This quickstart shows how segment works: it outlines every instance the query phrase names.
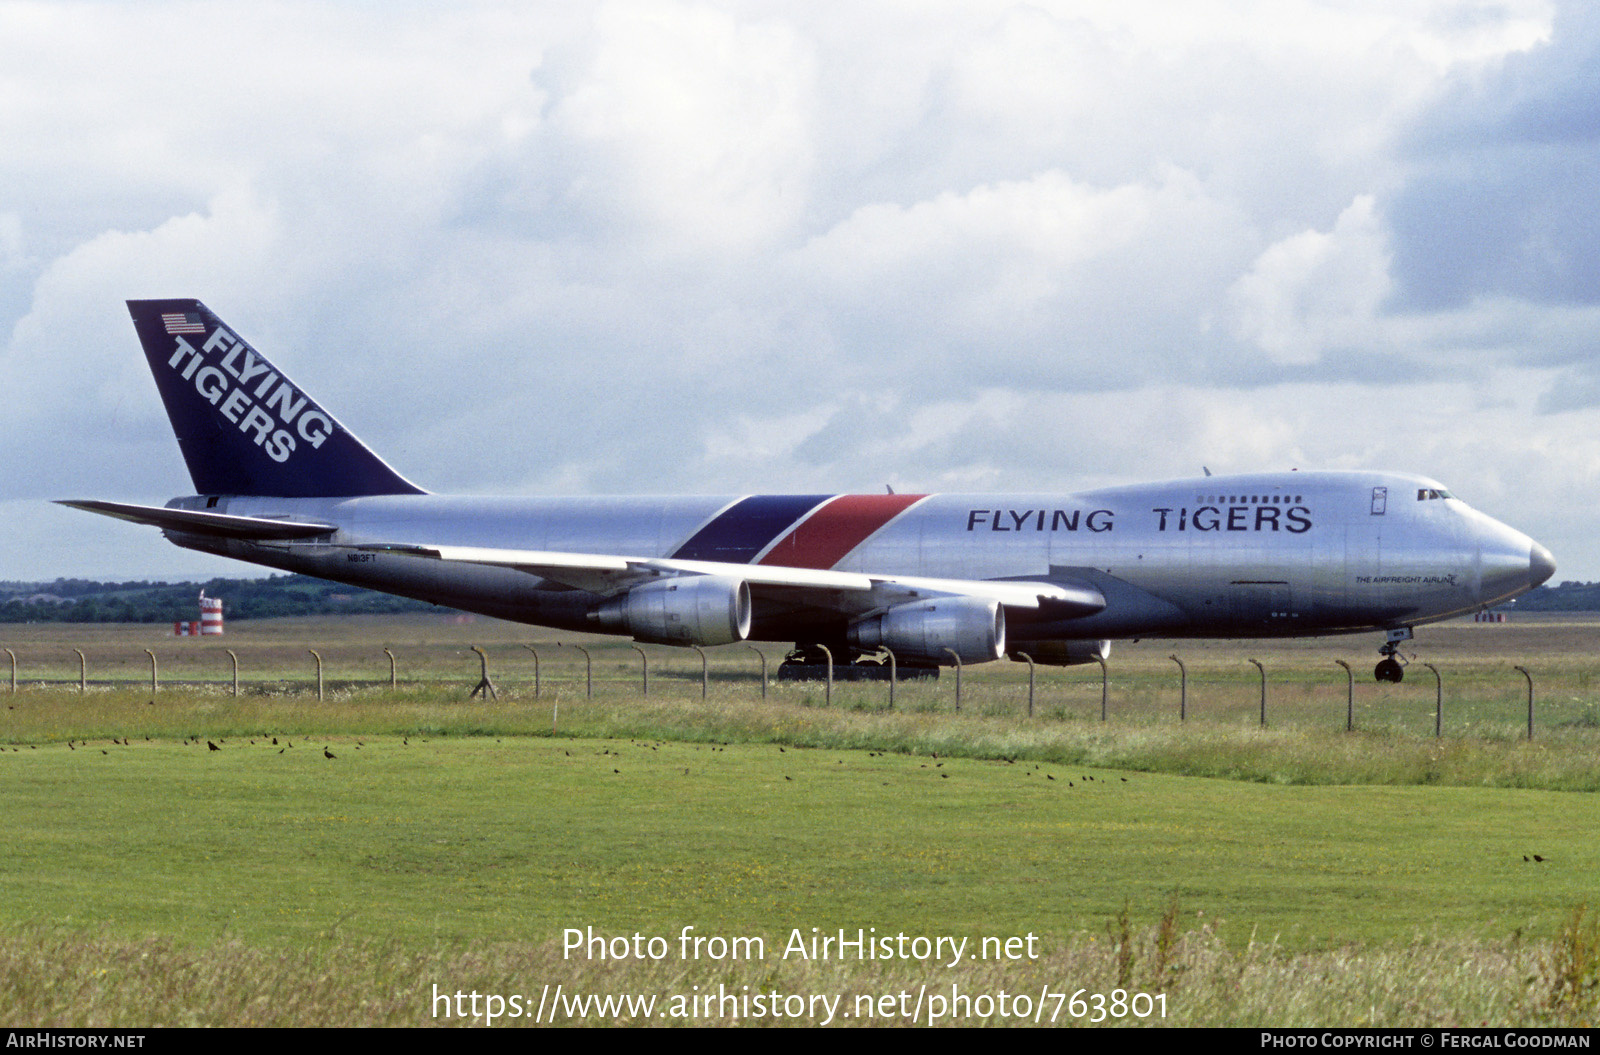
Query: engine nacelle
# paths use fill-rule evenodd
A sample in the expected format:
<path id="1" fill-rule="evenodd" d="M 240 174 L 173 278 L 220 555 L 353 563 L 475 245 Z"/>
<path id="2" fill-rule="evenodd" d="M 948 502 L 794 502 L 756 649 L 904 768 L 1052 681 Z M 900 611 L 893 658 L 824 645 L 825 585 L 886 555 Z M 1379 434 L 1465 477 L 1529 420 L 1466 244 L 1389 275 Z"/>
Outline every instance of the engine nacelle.
<path id="1" fill-rule="evenodd" d="M 1025 654 L 1039 664 L 1065 666 L 1091 663 L 1105 660 L 1109 657 L 1111 645 L 1110 640 L 1042 640 L 1013 642 L 1008 653 L 1015 659 L 1019 653 Z"/>
<path id="2" fill-rule="evenodd" d="M 742 580 L 725 576 L 692 575 L 669 578 L 641 585 L 603 604 L 590 617 L 606 629 L 624 631 L 643 641 L 674 645 L 718 645 L 743 641 L 750 633 L 752 613 L 749 585 Z"/>
<path id="3" fill-rule="evenodd" d="M 997 601 L 968 597 L 939 597 L 894 606 L 881 614 L 863 619 L 848 628 L 847 640 L 853 646 L 867 650 L 888 647 L 898 659 L 920 659 L 943 663 L 951 662 L 947 649 L 953 650 L 963 663 L 988 662 L 999 658 L 1005 653 L 1005 621 L 1003 608 Z"/>

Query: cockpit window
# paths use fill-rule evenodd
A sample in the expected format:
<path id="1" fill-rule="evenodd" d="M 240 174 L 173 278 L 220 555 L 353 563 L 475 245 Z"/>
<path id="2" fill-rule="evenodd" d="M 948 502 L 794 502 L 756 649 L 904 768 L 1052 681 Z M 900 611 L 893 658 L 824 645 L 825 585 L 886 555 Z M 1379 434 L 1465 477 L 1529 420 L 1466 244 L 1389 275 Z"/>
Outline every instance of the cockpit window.
<path id="1" fill-rule="evenodd" d="M 1422 488 L 1417 491 L 1417 500 L 1422 501 L 1444 499 L 1451 499 L 1456 497 L 1446 489 Z"/>

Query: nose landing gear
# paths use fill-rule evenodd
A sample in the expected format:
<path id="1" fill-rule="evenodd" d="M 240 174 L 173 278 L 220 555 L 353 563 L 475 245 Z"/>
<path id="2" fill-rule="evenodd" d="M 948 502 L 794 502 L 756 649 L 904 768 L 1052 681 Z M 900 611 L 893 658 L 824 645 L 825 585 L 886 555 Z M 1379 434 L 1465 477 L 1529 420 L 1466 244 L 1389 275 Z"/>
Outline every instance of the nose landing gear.
<path id="1" fill-rule="evenodd" d="M 1387 631 L 1386 640 L 1379 651 L 1384 658 L 1379 661 L 1374 670 L 1375 681 L 1397 683 L 1402 682 L 1404 673 L 1401 659 L 1397 658 L 1400 646 L 1402 642 L 1412 639 L 1413 633 L 1412 628 L 1404 627 Z"/>

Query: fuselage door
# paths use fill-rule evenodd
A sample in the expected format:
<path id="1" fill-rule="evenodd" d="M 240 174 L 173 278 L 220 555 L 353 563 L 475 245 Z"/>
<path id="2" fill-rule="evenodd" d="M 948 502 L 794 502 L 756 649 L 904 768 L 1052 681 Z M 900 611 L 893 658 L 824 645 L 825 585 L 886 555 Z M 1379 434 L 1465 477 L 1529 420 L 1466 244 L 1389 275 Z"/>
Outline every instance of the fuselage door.
<path id="1" fill-rule="evenodd" d="M 1385 514 L 1388 488 L 1384 486 L 1379 486 L 1372 489 L 1371 508 L 1371 515 L 1380 516 Z"/>

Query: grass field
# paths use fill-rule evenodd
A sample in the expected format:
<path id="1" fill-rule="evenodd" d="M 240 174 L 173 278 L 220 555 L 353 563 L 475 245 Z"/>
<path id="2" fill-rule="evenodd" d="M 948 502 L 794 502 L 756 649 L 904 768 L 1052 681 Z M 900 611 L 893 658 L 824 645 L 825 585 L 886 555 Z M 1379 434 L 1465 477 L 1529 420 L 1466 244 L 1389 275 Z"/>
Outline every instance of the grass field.
<path id="1" fill-rule="evenodd" d="M 1415 645 L 1443 676 L 1444 736 L 1434 738 L 1434 677 L 1418 664 L 1399 687 L 1371 683 L 1372 641 L 1137 643 L 1113 654 L 1102 722 L 1100 669 L 1039 670 L 1030 720 L 1025 666 L 999 663 L 964 671 L 959 714 L 952 679 L 898 686 L 892 711 L 885 684 L 771 686 L 762 700 L 758 658 L 747 648 L 712 649 L 706 700 L 696 653 L 646 646 L 652 681 L 643 696 L 639 653 L 617 640 L 573 638 L 562 648 L 520 626 L 379 618 L 237 624 L 224 640 L 175 640 L 147 627 L 0 626 L 20 670 L 0 728 L 0 771 L 10 822 L 0 870 L 0 967 L 11 1022 L 33 1024 L 460 1024 L 439 1016 L 433 988 L 538 997 L 548 982 L 588 993 L 834 993 L 854 997 L 912 990 L 1044 993 L 1125 989 L 1166 996 L 1166 1016 L 1111 1020 L 1182 1025 L 1580 1023 L 1593 1019 L 1600 980 L 1596 879 L 1600 872 L 1600 693 L 1592 689 L 1594 622 L 1425 627 Z M 1032 941 L 1037 956 L 957 962 L 784 958 L 785 945 L 815 932 Z M 567 928 L 669 941 L 662 958 L 562 956 Z M 686 926 L 696 935 L 762 939 L 761 959 L 685 959 L 676 941 Z M 473 643 L 488 652 L 499 700 L 467 699 L 480 671 Z M 1346 679 L 1334 658 L 1356 667 L 1355 733 L 1345 733 Z M 591 1008 L 579 1021 L 678 1021 Z M 1187 719 L 1179 723 L 1176 653 L 1188 669 Z M 1515 663 L 1535 680 L 1535 736 L 1527 741 L 1527 684 Z M 1250 657 L 1267 668 L 1267 726 L 1260 727 L 1260 679 Z M 312 647 L 322 655 L 327 698 L 316 700 Z M 235 698 L 225 646 L 238 654 L 244 687 Z M 573 640 L 592 650 L 593 696 Z M 163 685 L 151 693 L 147 649 L 156 653 Z M 401 687 L 391 693 L 386 646 L 395 654 Z M 80 693 L 77 648 L 85 653 L 89 687 Z M 955 1022 L 1000 1021 L 974 1009 Z"/>

